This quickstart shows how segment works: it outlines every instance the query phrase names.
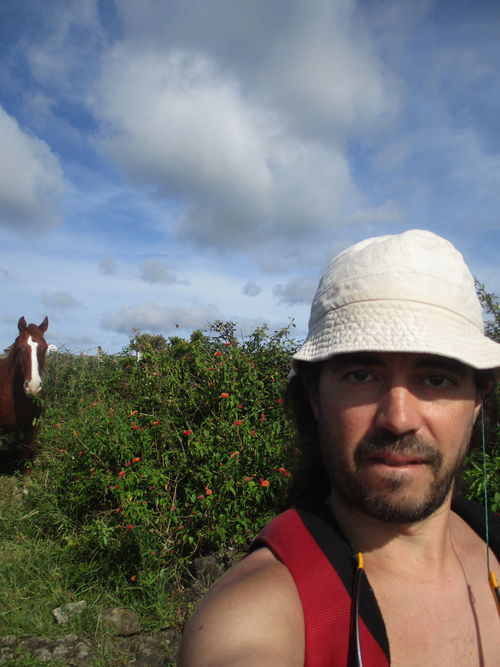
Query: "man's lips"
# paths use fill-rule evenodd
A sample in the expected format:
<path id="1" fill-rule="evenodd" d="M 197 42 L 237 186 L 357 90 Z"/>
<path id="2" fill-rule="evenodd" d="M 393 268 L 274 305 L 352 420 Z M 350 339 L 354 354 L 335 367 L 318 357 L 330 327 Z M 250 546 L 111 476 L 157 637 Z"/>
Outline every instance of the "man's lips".
<path id="1" fill-rule="evenodd" d="M 388 466 L 397 467 L 425 464 L 429 462 L 424 458 L 413 455 L 393 454 L 386 453 L 388 454 L 380 454 L 369 456 L 369 462 L 375 464 L 383 464 Z"/>
<path id="2" fill-rule="evenodd" d="M 373 466 L 383 466 L 387 469 L 391 467 L 395 469 L 417 469 L 428 466 L 437 472 L 442 462 L 442 456 L 433 446 L 414 435 L 409 435 L 398 438 L 389 438 L 387 433 L 374 433 L 371 438 L 360 441 L 355 453 L 355 462 L 360 469 Z"/>

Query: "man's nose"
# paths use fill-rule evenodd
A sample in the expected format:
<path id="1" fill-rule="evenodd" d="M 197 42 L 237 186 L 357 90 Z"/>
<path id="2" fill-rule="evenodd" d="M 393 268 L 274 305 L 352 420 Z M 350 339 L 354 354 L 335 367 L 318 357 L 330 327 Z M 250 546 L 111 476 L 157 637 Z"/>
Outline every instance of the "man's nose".
<path id="1" fill-rule="evenodd" d="M 376 417 L 377 427 L 385 429 L 397 435 L 401 435 L 412 432 L 414 433 L 420 428 L 422 420 L 421 404 L 418 398 L 404 386 L 393 386 L 388 388 L 384 394 L 380 399 Z"/>

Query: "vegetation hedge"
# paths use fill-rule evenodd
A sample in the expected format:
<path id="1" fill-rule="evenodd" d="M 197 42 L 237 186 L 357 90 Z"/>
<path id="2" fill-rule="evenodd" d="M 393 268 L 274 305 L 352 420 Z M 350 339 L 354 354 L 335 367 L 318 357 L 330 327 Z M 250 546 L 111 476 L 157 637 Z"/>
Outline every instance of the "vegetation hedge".
<path id="1" fill-rule="evenodd" d="M 244 341 L 237 341 L 232 323 L 214 323 L 210 336 L 195 331 L 189 340 L 139 334 L 122 355 L 81 357 L 60 353 L 48 357 L 45 376 L 48 397 L 39 438 L 43 447 L 34 472 L 40 482 L 30 489 L 30 506 L 39 508 L 37 529 L 63 541 L 76 578 L 92 576 L 136 578 L 161 567 L 175 568 L 194 557 L 228 549 L 243 549 L 258 530 L 276 514 L 278 504 L 282 501 L 294 459 L 292 426 L 283 417 L 283 394 L 294 344 L 287 329 L 270 334 L 262 327 Z"/>
<path id="2" fill-rule="evenodd" d="M 226 550 L 243 550 L 252 538 L 280 509 L 296 459 L 293 426 L 286 420 L 282 405 L 290 358 L 297 346 L 288 328 L 272 333 L 261 327 L 245 340 L 237 340 L 233 323 L 216 322 L 207 333 L 194 332 L 189 340 L 140 334 L 118 355 L 77 356 L 62 352 L 48 356 L 45 375 L 47 395 L 39 436 L 41 451 L 34 468 L 25 502 L 25 516 L 37 515 L 29 530 L 58 542 L 75 586 L 91 580 L 152 584 L 160 571 L 179 572 L 193 557 Z M 486 477 L 489 485 L 489 505 L 500 511 L 500 435 L 496 421 L 489 427 Z M 464 475 L 469 497 L 484 502 L 484 474 L 481 454 L 475 451 L 469 458 Z M 489 330 L 496 338 L 500 320 L 498 301 L 483 291 L 482 297 L 489 315 Z"/>

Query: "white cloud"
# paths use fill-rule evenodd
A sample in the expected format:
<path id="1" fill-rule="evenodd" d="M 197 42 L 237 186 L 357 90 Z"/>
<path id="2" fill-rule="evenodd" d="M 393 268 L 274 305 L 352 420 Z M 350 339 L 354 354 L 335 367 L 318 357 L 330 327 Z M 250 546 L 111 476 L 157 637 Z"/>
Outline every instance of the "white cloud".
<path id="1" fill-rule="evenodd" d="M 390 76 L 378 55 L 359 4 L 349 0 L 334 2 L 330 0 L 321 0 L 307 5 L 299 3 L 294 19 L 278 40 L 271 61 L 261 74 L 267 97 L 286 111 L 292 121 L 300 131 L 319 135 L 324 139 L 331 137 L 344 139 L 347 132 L 352 136 L 364 133 L 393 118 L 398 106 L 396 81 Z"/>
<path id="2" fill-rule="evenodd" d="M 249 297 L 257 296 L 261 293 L 262 289 L 255 281 L 249 280 L 244 284 L 242 291 L 245 296 L 251 296 Z"/>
<path id="3" fill-rule="evenodd" d="M 192 0 L 187 6 L 163 0 L 144 0 L 139 7 L 134 0 L 123 0 L 118 8 L 124 28 L 125 41 L 135 50 L 153 49 L 158 52 L 165 52 L 172 48 L 206 54 L 240 81 L 244 90 L 252 90 L 266 108 L 278 109 L 294 127 L 309 136 L 338 136 L 348 128 L 356 133 L 372 127 L 394 113 L 398 107 L 396 83 L 387 70 L 378 53 L 368 25 L 369 9 L 354 0 L 317 0 L 313 2 L 271 3 L 267 0 L 238 3 L 226 0 L 214 0 L 210 3 L 200 0 Z"/>
<path id="4" fill-rule="evenodd" d="M 67 291 L 57 291 L 53 292 L 43 292 L 41 299 L 43 304 L 48 308 L 53 308 L 59 310 L 65 310 L 82 306 L 81 302 L 76 299 Z"/>
<path id="5" fill-rule="evenodd" d="M 300 238 L 330 226 L 341 210 L 345 199 L 354 192 L 347 160 L 338 150 L 285 133 L 278 117 L 254 106 L 244 95 L 235 81 L 224 77 L 213 62 L 199 55 L 176 53 L 165 57 L 145 53 L 132 60 L 126 52 L 118 47 L 109 63 L 101 87 L 102 113 L 114 129 L 102 143 L 133 179 L 153 183 L 164 196 L 182 197 L 186 206 L 178 221 L 178 231 L 182 238 L 198 245 L 246 248 L 271 241 L 285 232 Z"/>
<path id="6" fill-rule="evenodd" d="M 63 174 L 58 160 L 46 143 L 23 131 L 15 119 L 10 116 L 0 107 L 0 144 L 2 148 L 0 156 L 0 225 L 11 228 L 19 232 L 30 232 L 35 230 L 39 233 L 58 224 L 60 220 L 61 199 L 63 192 Z"/>
<path id="7" fill-rule="evenodd" d="M 150 304 L 139 304 L 131 306 L 125 306 L 112 313 L 102 320 L 101 325 L 103 329 L 126 334 L 131 334 L 135 330 L 157 333 L 165 333 L 180 328 L 189 330 L 206 328 L 207 324 L 219 320 L 224 320 L 224 317 L 219 309 L 213 305 L 194 305 L 189 308 L 166 306 L 162 303 L 154 303 Z"/>
<path id="8" fill-rule="evenodd" d="M 448 176 L 451 182 L 457 185 L 459 189 L 473 187 L 480 203 L 495 199 L 500 188 L 500 154 L 488 150 L 483 145 L 477 132 L 471 129 L 459 132 L 447 131 L 442 138 L 442 142 L 449 161 Z M 490 212 L 491 218 L 495 220 L 498 226 L 498 211 Z"/>
<path id="9" fill-rule="evenodd" d="M 279 284 L 275 285 L 273 292 L 279 303 L 284 303 L 289 305 L 300 304 L 310 304 L 314 295 L 318 282 L 317 280 L 306 279 L 298 277 L 291 280 L 285 284 Z"/>
<path id="10" fill-rule="evenodd" d="M 257 328 L 266 327 L 269 334 L 272 335 L 273 333 L 286 327 L 290 324 L 288 320 L 278 321 L 271 321 L 268 319 L 260 317 L 249 318 L 245 317 L 240 317 L 236 318 L 230 318 L 232 322 L 236 322 L 235 333 L 237 338 L 244 340 L 253 334 Z"/>
<path id="11" fill-rule="evenodd" d="M 169 273 L 164 263 L 154 259 L 152 260 L 147 260 L 140 265 L 139 270 L 140 278 L 145 281 L 151 283 L 158 283 L 171 284 L 181 282 Z"/>
<path id="12" fill-rule="evenodd" d="M 101 123 L 100 145 L 133 182 L 153 186 L 160 195 L 178 205 L 177 234 L 185 241 L 196 246 L 235 249 L 251 253 L 258 247 L 281 244 L 285 233 L 291 243 L 333 232 L 343 221 L 359 197 L 351 172 L 343 141 L 385 123 L 397 111 L 397 87 L 383 66 L 355 2 L 320 2 L 281 9 L 259 1 L 253 4 L 251 13 L 219 0 L 217 22 L 202 2 L 185 8 L 150 0 L 139 14 L 133 3 L 125 2 L 118 7 L 124 24 L 124 36 L 105 57 L 103 73 L 92 98 L 92 110 Z M 269 32 L 270 41 L 254 40 L 256 28 Z M 279 39 L 268 26 L 269 20 L 279 33 Z M 240 47 L 231 51 L 235 39 Z"/>
<path id="13" fill-rule="evenodd" d="M 8 270 L 1 267 L 0 268 L 0 277 L 2 277 L 6 279 L 12 277 L 12 275 Z"/>
<path id="14" fill-rule="evenodd" d="M 378 206 L 374 206 L 370 208 L 360 208 L 354 211 L 351 215 L 346 218 L 346 223 L 377 223 L 381 222 L 386 223 L 398 223 L 405 219 L 405 213 L 401 205 L 397 202 L 393 200 L 389 200 L 384 202 Z"/>
<path id="15" fill-rule="evenodd" d="M 99 261 L 98 266 L 99 272 L 104 275 L 109 275 L 107 276 L 115 275 L 119 272 L 119 268 L 116 262 L 113 258 L 109 257 L 102 257 Z"/>
<path id="16" fill-rule="evenodd" d="M 210 58 L 196 53 L 178 52 L 166 54 L 147 52 L 136 54 L 119 45 L 110 53 L 101 83 L 99 101 L 103 106 L 97 109 L 115 130 L 107 140 L 110 151 L 122 160 L 125 168 L 137 177 L 154 182 L 165 189 L 184 193 L 186 181 L 202 191 L 221 187 L 228 173 L 234 171 L 241 182 L 241 188 L 245 190 L 257 183 L 257 190 L 268 183 L 269 173 L 262 157 L 258 124 L 263 121 L 242 97 L 236 82 L 224 77 Z"/>
<path id="17" fill-rule="evenodd" d="M 224 79 L 210 60 L 202 56 L 184 53 L 176 53 L 165 56 L 146 53 L 132 57 L 123 48 L 117 48 L 109 60 L 101 86 L 101 96 L 98 110 L 113 129 L 104 142 L 108 150 L 133 179 L 154 184 L 164 195 L 181 197 L 198 209 L 214 211 L 217 216 L 222 212 L 224 224 L 230 219 L 238 237 L 244 230 L 249 216 L 244 212 L 248 206 L 262 218 L 265 212 L 271 180 L 271 174 L 265 158 L 264 135 L 260 134 L 258 113 L 242 99 L 236 82 Z M 213 232 L 213 241 L 217 240 L 217 229 L 197 229 L 196 234 L 207 241 Z"/>
<path id="18" fill-rule="evenodd" d="M 96 64 L 94 59 L 105 39 L 99 20 L 98 0 L 88 0 L 83 3 L 76 0 L 64 0 L 64 2 L 52 2 L 52 11 L 43 10 L 37 18 L 41 27 L 38 40 L 31 40 L 25 44 L 26 54 L 32 73 L 41 84 L 49 84 L 52 88 L 56 85 L 60 86 L 66 95 L 73 89 L 82 89 L 82 84 L 88 83 L 89 65 Z M 39 8 L 35 6 L 31 11 L 36 15 Z"/>

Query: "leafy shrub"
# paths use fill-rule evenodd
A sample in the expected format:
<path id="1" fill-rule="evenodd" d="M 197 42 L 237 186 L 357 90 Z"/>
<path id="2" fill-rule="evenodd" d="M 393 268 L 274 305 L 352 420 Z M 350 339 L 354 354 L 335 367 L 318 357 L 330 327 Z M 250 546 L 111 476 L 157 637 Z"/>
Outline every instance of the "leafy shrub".
<path id="1" fill-rule="evenodd" d="M 31 530 L 57 538 L 63 545 L 74 581 L 125 577 L 130 583 L 158 581 L 158 572 L 178 572 L 192 557 L 229 549 L 244 549 L 255 533 L 280 510 L 290 473 L 295 464 L 293 428 L 284 417 L 281 404 L 290 358 L 296 348 L 287 328 L 272 334 L 260 327 L 245 341 L 237 341 L 233 323 L 215 322 L 209 336 L 195 331 L 189 340 L 138 334 L 121 355 L 76 356 L 59 352 L 47 359 L 45 378 L 48 395 L 39 438 L 43 445 L 25 500 L 27 512 L 37 514 Z M 490 507 L 500 510 L 500 432 L 495 421 L 487 434 L 486 474 Z M 484 477 L 482 453 L 471 453 L 464 474 L 468 498 L 484 501 Z M 500 330 L 500 310 L 494 296 L 482 300 L 490 316 L 489 333 L 496 336 Z"/>
<path id="2" fill-rule="evenodd" d="M 484 432 L 486 454 L 483 460 L 483 453 L 481 448 L 472 451 L 468 458 L 464 472 L 464 479 L 467 490 L 467 496 L 472 499 L 484 504 L 486 502 L 493 511 L 500 512 L 500 428 L 498 407 L 500 399 L 500 387 L 498 383 L 492 393 L 485 399 L 484 403 L 486 414 Z M 500 344 L 500 304 L 497 296 L 487 292 L 484 285 L 477 283 L 477 291 L 484 310 L 485 320 L 485 334 Z"/>
<path id="3" fill-rule="evenodd" d="M 140 339 L 141 360 L 132 357 L 133 346 L 116 356 L 100 355 L 93 358 L 59 354 L 49 357 L 45 379 L 49 398 L 42 423 L 40 438 L 45 445 L 35 473 L 46 481 L 31 489 L 30 502 L 44 509 L 39 514 L 39 529 L 63 539 L 75 568 L 75 575 L 88 576 L 88 566 L 101 576 L 115 576 L 120 571 L 129 577 L 148 567 L 177 566 L 184 558 L 230 548 L 243 548 L 261 527 L 276 514 L 293 462 L 292 433 L 282 413 L 282 394 L 294 347 L 287 328 L 271 335 L 265 328 L 258 329 L 244 342 L 237 341 L 232 323 L 214 323 L 211 337 L 196 331 L 189 341 L 174 337 L 162 344 L 143 335 Z"/>

